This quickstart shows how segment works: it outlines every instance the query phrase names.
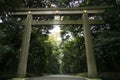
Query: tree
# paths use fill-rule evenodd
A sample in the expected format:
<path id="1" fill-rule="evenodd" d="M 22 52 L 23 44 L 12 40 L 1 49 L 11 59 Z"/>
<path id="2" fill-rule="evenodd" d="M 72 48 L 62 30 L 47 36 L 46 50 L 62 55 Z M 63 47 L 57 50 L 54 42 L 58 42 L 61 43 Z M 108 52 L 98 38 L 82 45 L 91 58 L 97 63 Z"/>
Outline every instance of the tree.
<path id="1" fill-rule="evenodd" d="M 117 59 L 119 58 L 117 58 L 119 55 L 119 51 L 118 53 L 119 47 L 117 46 L 120 46 L 119 43 L 119 39 L 120 41 L 119 36 L 120 38 L 119 33 L 120 35 L 119 30 L 120 30 L 119 27 L 119 10 L 120 6 L 118 5 L 114 5 L 114 6 L 106 10 L 105 15 L 104 13 L 104 18 L 106 22 L 106 25 L 103 26 L 102 30 L 100 30 L 100 31 L 96 33 L 95 41 L 96 47 L 95 45 L 96 51 L 96 53 L 100 53 L 95 55 L 97 55 L 97 59 L 98 59 L 97 61 L 99 66 L 102 66 L 104 65 L 104 67 L 99 67 L 99 71 L 102 72 L 110 72 L 119 71 L 119 68 L 116 67 L 120 65 L 116 65 L 120 63 L 119 62 Z M 101 65 L 100 64 L 101 62 Z"/>

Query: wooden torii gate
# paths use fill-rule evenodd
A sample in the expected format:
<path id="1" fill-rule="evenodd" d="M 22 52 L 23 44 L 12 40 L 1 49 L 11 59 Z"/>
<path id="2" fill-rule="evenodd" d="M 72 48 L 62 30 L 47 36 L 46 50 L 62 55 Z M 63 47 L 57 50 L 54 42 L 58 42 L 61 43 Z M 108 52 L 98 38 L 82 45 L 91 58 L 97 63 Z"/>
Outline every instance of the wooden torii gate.
<path id="1" fill-rule="evenodd" d="M 88 18 L 88 14 L 100 14 L 105 12 L 104 8 L 108 8 L 108 6 L 97 7 L 97 6 L 95 7 L 89 7 L 73 8 L 27 8 L 19 9 L 12 13 L 13 16 L 19 16 L 17 15 L 21 16 L 26 15 L 27 17 L 26 16 L 26 21 L 21 24 L 21 25 L 25 25 L 25 29 L 24 30 L 22 44 L 21 49 L 20 58 L 18 66 L 17 77 L 25 77 L 26 75 L 27 62 L 28 58 L 29 51 L 29 47 L 31 32 L 31 26 L 34 25 L 70 25 L 68 24 L 73 25 L 83 25 L 85 41 L 86 53 L 87 61 L 88 73 L 88 77 L 94 78 L 97 77 L 97 71 L 96 62 L 94 54 L 93 43 L 92 36 L 90 30 L 90 24 L 104 24 L 104 21 L 102 20 L 89 20 Z M 33 15 L 71 15 L 75 14 L 73 15 L 78 14 L 82 14 L 82 20 L 61 20 L 63 21 L 57 20 L 40 21 L 36 21 L 32 19 Z"/>

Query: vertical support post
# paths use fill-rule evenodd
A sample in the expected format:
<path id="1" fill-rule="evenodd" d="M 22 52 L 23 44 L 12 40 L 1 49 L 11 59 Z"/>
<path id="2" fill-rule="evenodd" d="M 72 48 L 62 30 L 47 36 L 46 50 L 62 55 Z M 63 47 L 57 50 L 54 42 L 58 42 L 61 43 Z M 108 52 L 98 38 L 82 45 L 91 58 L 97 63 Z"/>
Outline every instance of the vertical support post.
<path id="1" fill-rule="evenodd" d="M 96 78 L 97 77 L 97 73 L 96 62 L 94 52 L 93 43 L 92 36 L 90 31 L 90 27 L 88 19 L 88 15 L 86 10 L 84 10 L 83 13 L 82 17 L 83 21 L 84 34 L 85 40 L 86 56 L 87 58 L 87 63 L 88 73 L 88 77 L 92 78 Z"/>
<path id="2" fill-rule="evenodd" d="M 30 38 L 31 34 L 31 29 L 32 15 L 30 11 L 29 11 L 26 19 L 24 33 L 23 31 L 23 36 L 21 48 L 20 56 L 19 60 L 17 73 L 17 77 L 26 77 L 27 63 L 29 51 Z"/>

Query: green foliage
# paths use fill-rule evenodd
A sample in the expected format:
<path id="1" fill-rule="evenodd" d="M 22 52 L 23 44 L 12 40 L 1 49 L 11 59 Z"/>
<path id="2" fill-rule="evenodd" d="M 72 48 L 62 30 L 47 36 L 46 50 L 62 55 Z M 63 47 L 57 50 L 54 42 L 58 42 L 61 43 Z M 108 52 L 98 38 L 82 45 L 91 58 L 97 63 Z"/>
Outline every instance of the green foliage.
<path id="1" fill-rule="evenodd" d="M 4 13 L 5 12 L 9 12 L 7 11 L 13 10 L 20 7 L 22 3 L 22 0 L 0 0 L 0 14 Z"/>
<path id="2" fill-rule="evenodd" d="M 66 73 L 74 73 L 85 72 L 86 70 L 86 59 L 84 51 L 84 46 L 82 42 L 83 39 L 77 41 L 76 40 L 72 41 L 69 41 L 65 44 L 63 45 L 65 45 L 64 50 L 63 54 L 64 52 L 63 65 L 63 71 Z"/>
<path id="3" fill-rule="evenodd" d="M 59 66 L 57 58 L 55 58 L 59 55 L 57 55 L 58 53 L 53 52 L 53 48 L 51 48 L 55 46 L 53 45 L 49 42 L 45 42 L 48 40 L 48 34 L 42 34 L 45 33 L 47 28 L 46 27 L 40 28 L 42 27 L 38 28 L 40 27 L 33 27 L 33 29 L 31 37 L 30 51 L 29 55 L 28 64 L 28 72 L 31 73 L 38 74 L 49 73 L 54 74 L 52 73 L 56 74 L 54 73 L 59 73 Z M 44 28 L 44 32 L 40 32 L 43 30 Z"/>
<path id="4" fill-rule="evenodd" d="M 82 35 L 81 37 L 81 32 L 83 31 L 81 27 L 81 26 L 72 25 L 68 25 L 68 26 L 61 27 L 63 28 L 63 32 L 61 33 L 63 40 L 63 51 L 64 55 L 63 60 L 63 69 L 64 73 L 73 73 L 86 72 L 87 67 L 86 65 L 86 61 L 85 52 L 84 39 Z M 71 35 L 68 34 L 72 33 L 71 34 Z M 73 37 L 70 37 L 71 36 Z"/>
<path id="5" fill-rule="evenodd" d="M 80 73 L 76 74 L 76 76 L 87 77 L 88 75 L 88 73 Z"/>
<path id="6" fill-rule="evenodd" d="M 98 68 L 99 72 L 119 72 L 120 70 L 118 67 L 119 67 L 120 61 L 118 59 L 119 56 L 120 58 L 119 51 L 118 51 L 120 47 L 120 34 L 119 30 L 120 32 L 119 22 L 120 20 L 119 15 L 120 9 L 119 11 L 120 6 L 118 5 L 114 5 L 114 6 L 106 10 L 105 15 L 104 13 L 104 18 L 106 22 L 107 25 L 109 25 L 109 30 L 108 28 L 108 30 L 103 30 L 99 32 L 96 33 L 95 36 L 96 34 L 95 41 L 95 46 L 97 61 Z M 108 27 L 108 26 L 105 26 L 103 27 Z"/>
<path id="7" fill-rule="evenodd" d="M 1 55 L 0 62 L 0 66 L 1 64 L 0 69 L 0 71 L 3 72 L 16 72 L 18 60 L 18 55 L 17 55 L 19 52 L 21 39 L 19 38 L 20 36 L 19 32 L 17 30 L 20 28 L 11 25 L 8 23 L 2 23 L 4 24 L 0 24 L 0 37 L 1 35 L 0 40 L 0 57 Z"/>
<path id="8" fill-rule="evenodd" d="M 85 1 L 85 5 L 93 5 L 91 6 L 96 5 L 112 5 L 116 4 L 116 1 L 114 0 L 98 0 L 100 1 L 96 0 L 83 0 Z"/>
<path id="9" fill-rule="evenodd" d="M 116 32 L 104 31 L 100 33 L 99 33 L 96 39 L 95 40 L 96 45 L 95 48 L 97 55 L 96 53 L 97 59 L 98 68 L 100 72 L 105 71 L 119 71 L 119 69 L 117 64 L 119 64 L 120 62 L 118 61 L 117 60 L 120 55 L 119 56 L 119 52 L 118 49 L 119 51 L 120 41 L 120 35 L 119 37 L 120 33 Z"/>
<path id="10" fill-rule="evenodd" d="M 111 30 L 120 31 L 120 27 L 119 29 L 120 23 L 119 24 L 120 18 L 120 14 L 119 16 L 120 10 L 120 5 L 114 5 L 114 6 L 106 10 L 106 12 L 104 14 L 104 18 L 106 22 L 107 23 L 111 25 Z"/>

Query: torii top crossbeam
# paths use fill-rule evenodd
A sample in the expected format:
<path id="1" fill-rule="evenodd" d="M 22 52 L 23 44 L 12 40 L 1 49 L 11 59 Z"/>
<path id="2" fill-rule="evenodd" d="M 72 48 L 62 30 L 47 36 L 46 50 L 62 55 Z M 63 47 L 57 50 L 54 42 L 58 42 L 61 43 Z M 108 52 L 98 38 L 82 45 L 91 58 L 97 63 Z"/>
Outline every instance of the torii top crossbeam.
<path id="1" fill-rule="evenodd" d="M 29 14 L 30 11 L 30 14 L 34 16 L 35 15 L 39 16 L 40 15 L 74 15 L 79 14 L 77 15 L 83 14 L 83 11 L 86 10 L 88 14 L 100 14 L 105 12 L 105 9 L 111 7 L 109 6 L 91 6 L 87 7 L 73 8 L 23 8 L 15 10 L 12 14 L 14 16 L 24 16 Z M 81 20 L 61 20 L 63 21 L 55 20 L 42 21 L 38 21 L 32 20 L 32 25 L 67 25 L 71 24 L 75 25 L 79 25 L 83 24 L 83 21 Z M 103 24 L 106 23 L 102 20 L 89 20 L 89 24 Z M 24 25 L 24 21 L 23 21 L 21 25 Z"/>
<path id="2" fill-rule="evenodd" d="M 57 15 L 55 14 L 62 15 L 66 15 L 71 14 L 69 15 L 74 14 L 82 14 L 83 12 L 83 10 L 87 10 L 87 13 L 92 14 L 97 14 L 102 13 L 106 10 L 104 9 L 110 7 L 108 6 L 92 6 L 94 7 L 89 6 L 91 7 L 87 7 L 73 8 L 23 8 L 15 10 L 16 11 L 11 14 L 14 15 L 27 15 L 29 10 L 30 11 L 32 12 L 32 15 Z"/>

